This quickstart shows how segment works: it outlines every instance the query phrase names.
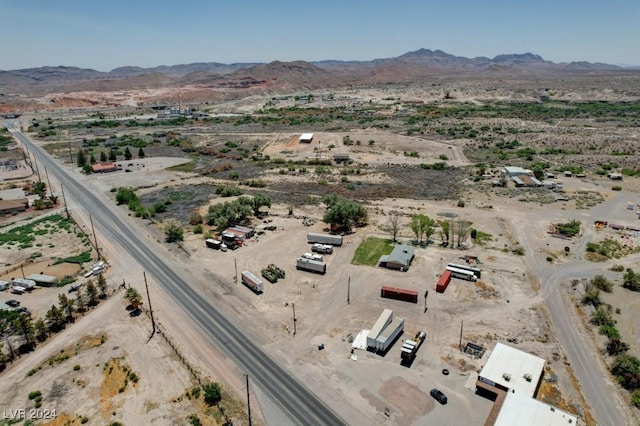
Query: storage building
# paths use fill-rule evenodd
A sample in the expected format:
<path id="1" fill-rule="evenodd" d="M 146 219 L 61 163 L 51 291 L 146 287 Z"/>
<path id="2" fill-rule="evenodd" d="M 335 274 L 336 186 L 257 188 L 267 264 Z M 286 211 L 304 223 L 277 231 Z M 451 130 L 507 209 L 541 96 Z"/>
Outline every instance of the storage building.
<path id="1" fill-rule="evenodd" d="M 411 263 L 415 256 L 415 249 L 411 246 L 403 243 L 396 246 L 390 254 L 381 256 L 379 260 L 379 266 L 396 270 L 407 271 Z"/>
<path id="2" fill-rule="evenodd" d="M 54 276 L 45 275 L 41 274 L 32 274 L 28 276 L 27 275 L 26 279 L 34 281 L 37 285 L 47 287 L 51 287 L 55 286 L 58 282 L 57 278 Z"/>
<path id="3" fill-rule="evenodd" d="M 299 138 L 299 142 L 302 143 L 311 143 L 313 139 L 314 135 L 313 133 L 303 133 Z"/>
<path id="4" fill-rule="evenodd" d="M 577 424 L 578 417 L 567 412 L 533 398 L 517 393 L 507 392 L 501 406 L 493 425 L 496 426 L 510 426 L 514 425 L 523 426 L 573 426 Z"/>

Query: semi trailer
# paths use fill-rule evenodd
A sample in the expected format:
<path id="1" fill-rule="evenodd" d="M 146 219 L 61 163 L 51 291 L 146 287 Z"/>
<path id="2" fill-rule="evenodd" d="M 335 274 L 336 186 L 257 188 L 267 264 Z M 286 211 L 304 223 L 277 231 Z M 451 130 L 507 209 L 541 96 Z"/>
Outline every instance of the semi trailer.
<path id="1" fill-rule="evenodd" d="M 241 274 L 241 279 L 243 284 L 251 289 L 257 293 L 263 293 L 263 282 L 257 277 L 248 271 L 243 271 Z"/>
<path id="2" fill-rule="evenodd" d="M 296 269 L 323 274 L 327 273 L 326 272 L 326 265 L 324 262 L 305 258 L 303 257 L 298 257 L 296 263 Z"/>
<path id="3" fill-rule="evenodd" d="M 308 243 L 329 244 L 333 246 L 340 246 L 343 244 L 343 240 L 342 236 L 336 235 L 325 234 L 317 233 L 307 233 L 307 239 Z"/>

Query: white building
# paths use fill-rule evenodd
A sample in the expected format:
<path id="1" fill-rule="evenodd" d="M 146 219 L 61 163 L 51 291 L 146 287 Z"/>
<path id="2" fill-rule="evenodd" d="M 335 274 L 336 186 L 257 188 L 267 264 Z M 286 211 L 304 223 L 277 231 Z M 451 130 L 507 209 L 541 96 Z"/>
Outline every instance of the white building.
<path id="1" fill-rule="evenodd" d="M 313 133 L 303 133 L 299 138 L 299 142 L 302 143 L 311 143 L 313 139 L 314 135 Z"/>
<path id="2" fill-rule="evenodd" d="M 536 399 L 528 397 L 522 394 L 508 392 L 503 402 L 499 413 L 495 421 L 494 426 L 565 426 L 576 425 L 578 421 L 578 417 L 574 415 L 547 404 Z"/>

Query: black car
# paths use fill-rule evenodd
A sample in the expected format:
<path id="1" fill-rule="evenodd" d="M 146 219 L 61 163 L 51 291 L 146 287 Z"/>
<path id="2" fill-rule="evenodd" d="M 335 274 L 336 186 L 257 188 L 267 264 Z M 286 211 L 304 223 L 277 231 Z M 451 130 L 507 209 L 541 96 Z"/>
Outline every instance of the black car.
<path id="1" fill-rule="evenodd" d="M 430 395 L 439 402 L 443 405 L 446 404 L 448 400 L 446 395 L 441 391 L 435 388 L 430 391 Z"/>
<path id="2" fill-rule="evenodd" d="M 16 307 L 20 306 L 20 302 L 12 299 L 5 302 L 8 306 L 12 307 Z"/>
<path id="3" fill-rule="evenodd" d="M 22 306 L 23 307 L 19 307 L 14 311 L 20 314 L 22 314 L 30 317 L 31 315 L 31 313 L 26 307 Z"/>

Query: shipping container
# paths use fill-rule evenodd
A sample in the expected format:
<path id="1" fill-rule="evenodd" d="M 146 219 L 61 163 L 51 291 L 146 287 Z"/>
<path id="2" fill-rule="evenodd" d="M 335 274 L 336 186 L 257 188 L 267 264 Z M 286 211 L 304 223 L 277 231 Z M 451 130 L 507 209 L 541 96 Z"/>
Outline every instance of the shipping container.
<path id="1" fill-rule="evenodd" d="M 376 340 L 385 328 L 390 324 L 393 319 L 393 311 L 389 309 L 384 309 L 380 316 L 370 331 L 367 337 L 367 347 L 371 348 L 375 348 L 376 344 Z"/>
<path id="2" fill-rule="evenodd" d="M 263 282 L 257 277 L 248 271 L 243 271 L 241 274 L 242 283 L 257 293 L 263 293 Z"/>
<path id="3" fill-rule="evenodd" d="M 418 299 L 418 292 L 416 291 L 386 286 L 382 286 L 381 291 L 381 297 L 386 298 L 394 299 L 408 302 L 413 303 L 417 303 Z"/>
<path id="4" fill-rule="evenodd" d="M 451 266 L 447 266 L 447 270 L 451 272 L 451 277 L 470 281 L 475 281 L 477 280 L 477 276 L 471 271 L 466 270 L 452 267 Z"/>
<path id="5" fill-rule="evenodd" d="M 307 233 L 307 239 L 308 243 L 312 243 L 329 244 L 335 246 L 341 246 L 343 242 L 342 236 L 325 234 L 315 233 Z"/>
<path id="6" fill-rule="evenodd" d="M 398 336 L 402 333 L 404 326 L 405 319 L 401 318 L 395 318 L 381 333 L 376 340 L 376 345 L 375 347 L 378 352 L 386 352 Z"/>
<path id="7" fill-rule="evenodd" d="M 457 264 L 453 263 L 449 263 L 447 266 L 454 268 L 465 270 L 473 272 L 475 276 L 479 279 L 481 278 L 481 271 L 483 271 L 479 268 L 467 265 Z"/>
<path id="8" fill-rule="evenodd" d="M 451 271 L 447 270 L 445 270 L 443 274 L 440 277 L 436 285 L 436 291 L 440 293 L 442 293 L 445 291 L 449 284 L 451 279 Z"/>

